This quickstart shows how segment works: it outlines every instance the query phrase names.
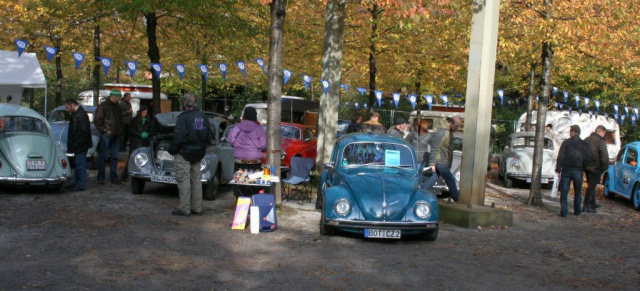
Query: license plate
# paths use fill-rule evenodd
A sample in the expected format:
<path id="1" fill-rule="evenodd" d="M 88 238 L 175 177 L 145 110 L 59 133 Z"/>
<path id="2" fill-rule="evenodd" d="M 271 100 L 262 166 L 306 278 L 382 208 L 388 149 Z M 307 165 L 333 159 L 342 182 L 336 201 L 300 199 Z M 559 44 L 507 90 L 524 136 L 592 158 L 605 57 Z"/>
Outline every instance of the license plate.
<path id="1" fill-rule="evenodd" d="M 364 233 L 366 238 L 383 238 L 400 239 L 401 237 L 401 231 L 399 230 L 390 230 L 370 229 L 365 229 L 365 233 Z"/>
<path id="2" fill-rule="evenodd" d="M 166 183 L 171 184 L 177 184 L 177 182 L 176 177 L 170 176 L 166 176 L 152 175 L 151 177 L 151 181 L 154 182 Z"/>
<path id="3" fill-rule="evenodd" d="M 542 178 L 541 181 L 541 183 L 548 183 L 549 181 L 549 179 L 547 178 Z"/>
<path id="4" fill-rule="evenodd" d="M 46 170 L 46 165 L 44 160 L 27 160 L 27 170 L 43 171 Z"/>

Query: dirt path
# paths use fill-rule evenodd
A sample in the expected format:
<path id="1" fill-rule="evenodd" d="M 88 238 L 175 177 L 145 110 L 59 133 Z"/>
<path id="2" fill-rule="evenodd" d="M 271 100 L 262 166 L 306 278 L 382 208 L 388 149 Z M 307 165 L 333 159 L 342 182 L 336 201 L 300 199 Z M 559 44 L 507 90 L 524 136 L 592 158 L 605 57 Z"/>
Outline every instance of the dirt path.
<path id="1" fill-rule="evenodd" d="M 528 189 L 506 189 L 490 180 L 487 189 L 487 202 L 514 211 L 515 226 L 510 228 L 466 229 L 443 224 L 437 241 L 431 243 L 417 240 L 381 241 L 346 235 L 326 237 L 318 234 L 319 213 L 309 204 L 285 203 L 279 215 L 280 230 L 272 233 L 252 234 L 248 231 L 233 231 L 229 229 L 235 202 L 231 191 L 226 191 L 219 200 L 204 202 L 204 216 L 184 218 L 172 216 L 170 212 L 178 203 L 176 187 L 149 185 L 143 195 L 131 195 L 128 186 L 98 185 L 92 179 L 86 192 L 54 194 L 3 188 L 0 194 L 0 272 L 0 290 L 35 289 L 65 290 L 90 289 L 200 290 L 205 289 L 233 290 L 267 288 L 271 289 L 402 290 L 409 289 L 464 290 L 468 289 L 517 290 L 526 289 L 637 290 L 640 285 L 640 214 L 624 199 L 605 200 L 602 196 L 602 188 L 598 190 L 599 213 L 559 218 L 559 200 L 550 199 L 545 191 L 545 208 L 528 207 L 522 203 L 528 195 Z"/>

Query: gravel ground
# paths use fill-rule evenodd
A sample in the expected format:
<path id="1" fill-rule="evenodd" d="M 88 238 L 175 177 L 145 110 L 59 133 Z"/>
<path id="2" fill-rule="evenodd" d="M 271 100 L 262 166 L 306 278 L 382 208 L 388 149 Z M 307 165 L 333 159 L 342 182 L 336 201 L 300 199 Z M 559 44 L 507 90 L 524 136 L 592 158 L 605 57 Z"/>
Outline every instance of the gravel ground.
<path id="1" fill-rule="evenodd" d="M 311 203 L 285 202 L 278 214 L 280 228 L 276 232 L 255 234 L 229 229 L 235 207 L 234 197 L 227 188 L 218 200 L 204 202 L 204 216 L 183 218 L 169 215 L 178 203 L 177 188 L 173 186 L 148 185 L 143 195 L 131 195 L 128 185 L 96 185 L 94 171 L 87 191 L 52 193 L 35 190 L 1 188 L 0 196 L 0 290 L 36 289 L 63 290 L 143 289 L 148 290 L 212 290 L 267 289 L 404 290 L 430 289 L 441 290 L 519 290 L 523 289 L 566 290 L 637 290 L 640 285 L 640 212 L 633 210 L 629 202 L 621 198 L 605 200 L 600 186 L 597 199 L 602 206 L 597 214 L 570 215 L 567 219 L 559 217 L 559 201 L 548 197 L 548 190 L 543 190 L 546 207 L 532 207 L 523 204 L 529 192 L 523 184 L 520 189 L 506 189 L 494 180 L 494 169 L 487 185 L 486 202 L 514 211 L 514 228 L 466 229 L 442 223 L 438 241 L 428 242 L 413 239 L 393 240 L 367 240 L 353 235 L 321 236 L 318 232 L 319 213 Z"/>

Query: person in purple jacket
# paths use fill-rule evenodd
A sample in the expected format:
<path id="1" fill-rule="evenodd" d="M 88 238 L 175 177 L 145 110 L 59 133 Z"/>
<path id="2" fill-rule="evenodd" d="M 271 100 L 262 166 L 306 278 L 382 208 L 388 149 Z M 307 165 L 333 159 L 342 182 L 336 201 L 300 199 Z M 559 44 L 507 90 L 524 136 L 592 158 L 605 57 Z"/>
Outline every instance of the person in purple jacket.
<path id="1" fill-rule="evenodd" d="M 234 147 L 235 171 L 240 169 L 249 170 L 260 171 L 262 167 L 262 152 L 267 149 L 266 133 L 264 129 L 257 120 L 257 113 L 254 107 L 248 107 L 244 109 L 243 120 L 231 129 L 228 135 L 228 141 Z M 256 194 L 259 189 L 251 186 L 238 186 L 234 187 L 234 196 L 242 196 Z"/>

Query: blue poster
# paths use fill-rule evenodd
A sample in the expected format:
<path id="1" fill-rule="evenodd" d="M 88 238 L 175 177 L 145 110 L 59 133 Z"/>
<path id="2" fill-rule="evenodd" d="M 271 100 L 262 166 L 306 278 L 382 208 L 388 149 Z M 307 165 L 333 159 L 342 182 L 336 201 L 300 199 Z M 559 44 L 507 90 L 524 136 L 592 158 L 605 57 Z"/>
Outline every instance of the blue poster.
<path id="1" fill-rule="evenodd" d="M 204 64 L 199 64 L 197 65 L 201 72 L 204 77 L 205 84 L 207 82 L 208 78 L 208 65 Z"/>
<path id="2" fill-rule="evenodd" d="M 285 69 L 283 69 L 284 81 L 285 86 L 291 77 L 293 72 L 289 70 Z"/>
<path id="3" fill-rule="evenodd" d="M 312 81 L 312 77 L 311 77 L 307 75 L 303 75 L 303 79 L 305 86 L 305 90 L 308 90 L 311 82 Z"/>
<path id="4" fill-rule="evenodd" d="M 266 74 L 264 62 L 262 58 L 257 58 L 253 60 L 256 61 L 256 62 L 261 68 L 264 74 Z"/>
<path id="5" fill-rule="evenodd" d="M 151 67 L 156 74 L 156 79 L 158 80 L 160 79 L 160 75 L 162 71 L 162 65 L 159 63 L 150 63 Z"/>
<path id="6" fill-rule="evenodd" d="M 85 55 L 81 53 L 73 52 L 72 53 L 73 57 L 75 61 L 75 69 L 77 70 L 82 63 L 85 57 Z"/>
<path id="7" fill-rule="evenodd" d="M 178 72 L 179 74 L 180 80 L 183 81 L 185 70 L 185 65 L 183 64 L 176 64 L 174 66 Z"/>
<path id="8" fill-rule="evenodd" d="M 47 46 L 43 46 L 47 56 L 48 62 L 51 62 L 52 58 L 57 54 L 58 50 L 57 48 Z"/>
<path id="9" fill-rule="evenodd" d="M 228 68 L 226 63 L 222 63 L 218 64 L 218 67 L 222 74 L 224 80 L 226 81 L 226 77 L 227 71 Z"/>
<path id="10" fill-rule="evenodd" d="M 125 63 L 128 69 L 129 69 L 130 77 L 133 80 L 135 74 L 137 69 L 137 62 L 131 61 L 126 61 Z"/>
<path id="11" fill-rule="evenodd" d="M 112 59 L 104 57 L 98 57 L 103 67 L 106 76 L 107 74 L 108 76 L 108 72 L 110 67 L 112 63 Z"/>
<path id="12" fill-rule="evenodd" d="M 22 40 L 16 38 L 14 41 L 17 47 L 18 53 L 19 58 L 24 51 L 30 42 Z"/>
<path id="13" fill-rule="evenodd" d="M 239 61 L 235 63 L 238 68 L 241 72 L 244 80 L 245 78 L 246 80 L 246 65 L 245 61 Z"/>
<path id="14" fill-rule="evenodd" d="M 398 150 L 385 150 L 385 166 L 400 166 L 400 151 Z"/>

